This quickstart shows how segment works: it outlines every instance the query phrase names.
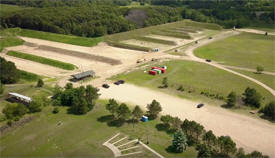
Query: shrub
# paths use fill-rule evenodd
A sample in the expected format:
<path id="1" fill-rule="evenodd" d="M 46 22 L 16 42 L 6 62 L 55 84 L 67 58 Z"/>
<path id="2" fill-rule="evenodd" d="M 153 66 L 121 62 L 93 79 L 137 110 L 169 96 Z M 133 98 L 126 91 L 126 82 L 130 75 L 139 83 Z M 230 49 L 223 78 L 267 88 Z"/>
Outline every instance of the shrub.
<path id="1" fill-rule="evenodd" d="M 55 114 L 59 113 L 59 108 L 57 107 L 55 107 L 52 112 Z"/>
<path id="2" fill-rule="evenodd" d="M 37 87 L 43 87 L 44 83 L 42 79 L 39 79 L 37 83 Z"/>
<path id="3" fill-rule="evenodd" d="M 248 105 L 258 108 L 261 106 L 261 102 L 260 102 L 262 98 L 262 96 L 253 88 L 248 87 L 243 94 L 244 97 L 242 99 L 246 105 Z"/>
<path id="4" fill-rule="evenodd" d="M 0 81 L 0 94 L 3 94 L 4 90 L 5 89 L 4 84 L 3 85 Z"/>
<path id="5" fill-rule="evenodd" d="M 275 101 L 270 101 L 272 102 L 268 103 L 265 107 L 260 110 L 260 112 L 264 114 L 265 116 L 269 117 L 273 120 L 275 120 Z"/>
<path id="6" fill-rule="evenodd" d="M 16 67 L 14 63 L 9 61 L 6 61 L 4 58 L 0 57 L 0 77 L 1 83 L 8 84 L 12 83 L 16 83 L 19 79 L 20 78 L 20 74 Z"/>

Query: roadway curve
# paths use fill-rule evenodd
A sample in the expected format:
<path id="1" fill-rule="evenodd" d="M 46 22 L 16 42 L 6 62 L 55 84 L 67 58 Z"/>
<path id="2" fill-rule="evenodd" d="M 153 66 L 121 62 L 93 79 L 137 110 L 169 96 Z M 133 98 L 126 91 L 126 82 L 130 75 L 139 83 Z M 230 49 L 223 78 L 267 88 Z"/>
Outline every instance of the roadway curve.
<path id="1" fill-rule="evenodd" d="M 185 53 L 191 60 L 207 64 L 215 67 L 226 71 L 240 76 L 249 80 L 261 86 L 267 90 L 274 96 L 275 96 L 275 90 L 263 83 L 253 78 L 240 73 L 232 70 L 223 65 L 219 64 L 215 62 L 206 62 L 205 59 L 203 59 L 199 58 L 194 55 L 194 50 L 197 48 L 215 41 L 219 40 L 224 39 L 231 36 L 237 35 L 240 33 L 236 31 L 225 31 L 215 36 L 213 36 L 213 39 L 205 39 L 198 42 L 200 43 L 196 44 L 195 44 L 189 47 L 185 50 Z"/>

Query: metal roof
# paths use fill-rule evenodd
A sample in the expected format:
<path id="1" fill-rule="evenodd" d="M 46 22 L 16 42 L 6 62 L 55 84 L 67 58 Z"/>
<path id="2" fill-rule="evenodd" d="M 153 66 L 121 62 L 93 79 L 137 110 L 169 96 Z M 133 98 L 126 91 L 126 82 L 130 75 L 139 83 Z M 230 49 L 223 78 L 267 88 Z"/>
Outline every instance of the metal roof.
<path id="1" fill-rule="evenodd" d="M 9 93 L 9 95 L 23 99 L 29 102 L 33 101 L 32 100 L 31 98 L 17 93 Z"/>
<path id="2" fill-rule="evenodd" d="M 90 76 L 92 76 L 96 73 L 92 70 L 88 71 L 82 72 L 71 76 L 77 79 L 79 79 Z"/>

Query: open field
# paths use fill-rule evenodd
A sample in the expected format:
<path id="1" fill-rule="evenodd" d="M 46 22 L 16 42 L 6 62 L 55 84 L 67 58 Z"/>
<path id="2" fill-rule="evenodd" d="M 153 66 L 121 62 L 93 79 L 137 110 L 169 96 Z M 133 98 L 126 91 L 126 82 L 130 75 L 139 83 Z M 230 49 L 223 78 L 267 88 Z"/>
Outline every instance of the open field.
<path id="1" fill-rule="evenodd" d="M 190 120 L 194 120 L 204 126 L 206 130 L 211 130 L 217 135 L 227 135 L 231 137 L 236 143 L 238 147 L 243 147 L 247 151 L 257 150 L 263 152 L 271 157 L 275 157 L 275 153 L 273 148 L 275 144 L 274 134 L 275 126 L 269 122 L 261 119 L 257 119 L 243 115 L 237 114 L 225 109 L 213 106 L 207 104 L 202 108 L 198 109 L 196 106 L 202 102 L 198 101 L 192 101 L 169 95 L 172 93 L 166 94 L 162 92 L 153 90 L 146 88 L 140 87 L 130 84 L 124 84 L 119 86 L 113 85 L 108 89 L 101 89 L 101 98 L 113 98 L 122 102 L 130 103 L 133 105 L 141 105 L 144 109 L 148 103 L 152 102 L 153 99 L 156 99 L 161 104 L 162 108 L 162 114 L 169 114 L 173 116 L 177 116 L 182 119 L 186 118 Z M 137 94 L 139 95 L 132 95 Z"/>
<path id="2" fill-rule="evenodd" d="M 16 31 L 17 34 L 21 36 L 35 38 L 41 39 L 58 42 L 70 44 L 75 45 L 85 46 L 90 47 L 97 45 L 98 43 L 103 41 L 103 39 L 102 37 L 94 38 L 81 37 L 77 36 L 67 35 L 51 33 L 47 32 L 39 31 L 25 29 L 21 29 L 15 28 L 17 29 L 8 29 L 11 31 Z"/>
<path id="3" fill-rule="evenodd" d="M 158 122 L 158 120 L 142 123 L 135 125 L 135 130 L 131 124 L 126 124 L 120 128 L 107 125 L 109 113 L 105 109 L 104 104 L 107 102 L 99 102 L 95 109 L 87 114 L 79 116 L 67 114 L 65 108 L 60 107 L 61 111 L 57 114 L 51 114 L 53 107 L 46 107 L 39 117 L 26 125 L 3 135 L 1 135 L 0 140 L 2 148 L 1 153 L 1 157 L 15 157 L 19 156 L 32 157 L 36 156 L 51 157 L 57 157 L 61 156 L 66 157 L 93 157 L 108 158 L 113 156 L 113 152 L 101 144 L 106 141 L 119 132 L 129 136 L 129 137 L 136 138 L 140 137 L 145 142 L 147 134 L 150 143 L 149 146 L 167 158 L 187 157 L 194 158 L 196 157 L 196 152 L 193 148 L 189 148 L 181 154 L 168 153 L 165 149 L 171 144 L 172 138 L 171 136 L 164 132 L 158 131 L 155 127 Z M 154 155 L 148 151 L 144 151 L 143 153 L 131 156 L 137 158 L 150 157 L 154 157 Z M 59 126 L 57 125 L 59 121 L 63 123 Z"/>
<path id="4" fill-rule="evenodd" d="M 75 68 L 75 66 L 71 64 L 63 62 L 60 62 L 60 61 L 47 58 L 39 56 L 28 54 L 20 52 L 14 51 L 9 51 L 7 54 L 7 55 L 15 57 L 24 59 L 36 62 L 43 64 L 49 65 L 51 66 L 60 68 L 66 70 L 74 70 Z"/>
<path id="5" fill-rule="evenodd" d="M 262 82 L 275 90 L 275 77 L 274 75 L 262 74 L 256 74 L 255 72 L 251 72 L 242 70 L 233 70 L 239 72 L 245 75 L 249 76 L 258 80 Z"/>
<path id="6" fill-rule="evenodd" d="M 120 74 L 114 77 L 113 79 L 123 79 L 130 83 L 142 86 L 148 87 L 171 94 L 177 95 L 184 98 L 200 99 L 205 97 L 199 94 L 202 92 L 207 92 L 214 95 L 219 94 L 225 98 L 231 91 L 235 91 L 239 97 L 247 87 L 252 87 L 256 89 L 265 97 L 264 103 L 265 103 L 273 99 L 273 96 L 267 91 L 261 87 L 256 84 L 236 75 L 230 73 L 223 70 L 218 69 L 208 65 L 191 61 L 181 61 L 178 60 L 161 63 L 153 64 L 151 65 L 132 72 Z M 155 76 L 149 75 L 147 71 L 150 69 L 150 66 L 157 66 L 160 65 L 166 65 L 168 68 L 166 74 L 159 75 Z M 164 77 L 168 77 L 169 88 L 157 88 L 163 84 L 161 84 Z M 185 90 L 183 93 L 177 90 L 181 84 Z M 188 93 L 189 90 L 192 93 Z M 219 105 L 221 105 L 219 101 Z"/>
<path id="7" fill-rule="evenodd" d="M 255 69 L 258 65 L 263 66 L 266 71 L 275 71 L 274 64 L 275 64 L 274 59 L 274 44 L 275 36 L 266 36 L 258 34 L 246 33 L 241 33 L 240 35 L 234 36 L 223 40 L 217 41 L 202 47 L 195 50 L 195 55 L 201 58 L 210 59 L 217 61 L 222 64 L 243 67 L 248 68 Z"/>

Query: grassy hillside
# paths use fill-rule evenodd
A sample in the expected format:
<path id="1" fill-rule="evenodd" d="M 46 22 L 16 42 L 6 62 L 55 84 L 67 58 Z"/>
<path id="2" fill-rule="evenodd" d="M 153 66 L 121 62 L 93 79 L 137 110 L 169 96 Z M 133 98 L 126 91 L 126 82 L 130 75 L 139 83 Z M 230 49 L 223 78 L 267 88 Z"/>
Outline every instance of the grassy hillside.
<path id="1" fill-rule="evenodd" d="M 2 146 L 1 155 L 3 157 L 18 157 L 16 156 L 25 157 L 93 157 L 108 158 L 113 157 L 113 153 L 107 148 L 102 145 L 102 144 L 114 135 L 119 132 L 134 138 L 140 138 L 145 141 L 147 134 L 150 143 L 149 146 L 167 158 L 178 158 L 182 157 L 195 158 L 197 153 L 193 147 L 189 148 L 184 153 L 178 154 L 168 153 L 165 149 L 171 144 L 172 136 L 162 131 L 158 131 L 155 127 L 159 120 L 150 121 L 146 123 L 140 123 L 133 128 L 132 124 L 126 124 L 121 127 L 108 126 L 105 121 L 108 120 L 109 113 L 105 109 L 104 102 L 100 101 L 94 110 L 85 115 L 79 115 L 81 116 L 67 114 L 66 109 L 61 107 L 61 111 L 57 114 L 52 114 L 53 107 L 47 107 L 38 118 L 32 121 L 23 128 L 19 127 L 11 132 L 0 135 L 1 148 Z M 130 156 L 130 158 L 156 157 L 147 151 L 146 153 Z M 57 125 L 59 121 L 62 121 L 61 125 Z"/>
<path id="2" fill-rule="evenodd" d="M 114 79 L 123 79 L 127 82 L 142 86 L 153 88 L 167 93 L 177 95 L 181 97 L 195 99 L 205 99 L 204 95 L 201 95 L 201 92 L 207 92 L 214 95 L 218 94 L 225 97 L 232 91 L 236 92 L 239 97 L 248 86 L 254 88 L 262 94 L 266 98 L 261 102 L 265 103 L 273 99 L 273 96 L 266 90 L 254 83 L 236 75 L 230 73 L 213 67 L 205 64 L 189 61 L 177 61 L 173 61 L 165 62 L 160 64 L 156 64 L 150 65 L 153 66 L 160 65 L 164 65 L 168 66 L 167 73 L 165 74 L 154 76 L 148 74 L 143 72 L 150 70 L 150 66 L 144 68 L 128 73 L 121 74 L 114 77 Z M 162 85 L 162 81 L 164 77 L 168 77 L 169 88 L 157 88 Z M 181 84 L 185 90 L 182 92 L 177 90 Z"/>
<path id="3" fill-rule="evenodd" d="M 32 61 L 48 65 L 56 67 L 67 70 L 73 70 L 77 67 L 73 65 L 68 63 L 63 62 L 56 60 L 51 59 L 33 55 L 19 52 L 13 51 L 9 51 L 7 54 L 7 55 L 16 57 Z"/>
<path id="4" fill-rule="evenodd" d="M 195 50 L 195 55 L 201 58 L 209 59 L 214 60 L 220 62 L 225 65 L 229 65 L 250 68 L 255 69 L 259 65 L 264 67 L 265 71 L 271 71 L 275 72 L 275 61 L 274 44 L 275 36 L 266 36 L 258 34 L 246 33 L 242 33 L 236 36 L 230 37 L 226 39 L 212 43 L 202 47 Z"/>
<path id="5" fill-rule="evenodd" d="M 103 38 L 101 37 L 95 38 L 91 38 L 75 36 L 59 34 L 52 33 L 39 31 L 30 30 L 24 29 L 20 29 L 22 30 L 18 33 L 21 37 L 22 36 L 47 40 L 64 43 L 75 45 L 85 46 L 89 47 L 97 45 L 98 43 L 103 41 Z"/>

